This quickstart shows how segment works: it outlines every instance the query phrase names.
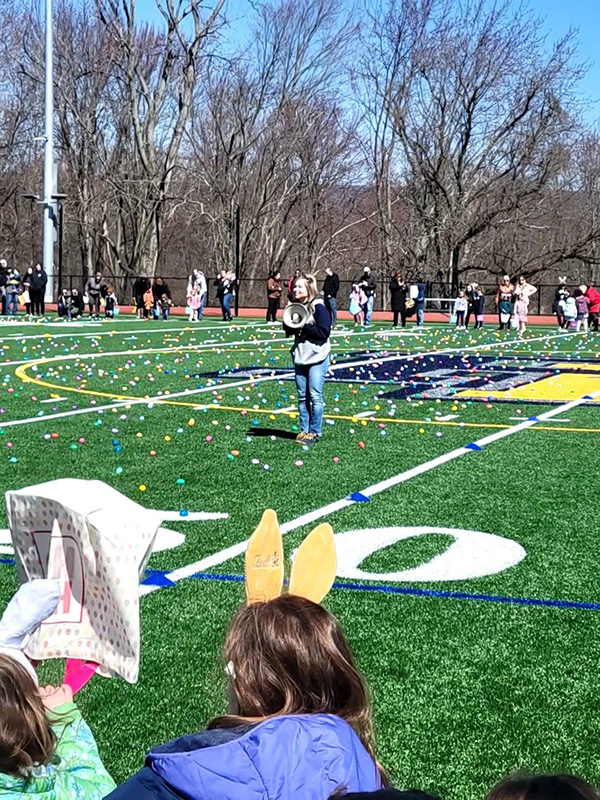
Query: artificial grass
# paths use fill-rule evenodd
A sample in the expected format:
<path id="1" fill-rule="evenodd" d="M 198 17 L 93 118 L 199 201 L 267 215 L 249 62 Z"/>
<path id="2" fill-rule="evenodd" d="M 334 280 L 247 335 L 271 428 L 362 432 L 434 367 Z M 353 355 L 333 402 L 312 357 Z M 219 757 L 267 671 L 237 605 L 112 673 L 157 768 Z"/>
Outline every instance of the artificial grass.
<path id="1" fill-rule="evenodd" d="M 295 405 L 295 383 L 278 377 L 261 383 L 237 374 L 242 367 L 256 377 L 291 366 L 279 329 L 253 325 L 192 327 L 177 319 L 162 326 L 122 320 L 97 329 L 38 326 L 9 327 L 0 343 L 0 360 L 26 362 L 68 355 L 25 372 L 59 385 L 58 389 L 40 386 L 14 374 L 19 365 L 0 366 L 0 474 L 5 490 L 65 476 L 101 479 L 148 508 L 227 511 L 228 521 L 166 523 L 187 536 L 183 546 L 151 556 L 150 568 L 170 572 L 249 537 L 265 507 L 274 507 L 285 522 L 466 444 L 552 406 L 431 398 L 418 391 L 406 400 L 387 396 L 401 379 L 373 384 L 369 364 L 357 371 L 351 383 L 330 381 L 326 386 L 327 420 L 321 443 L 305 450 L 278 432 L 293 433 L 298 420 L 282 410 Z M 325 602 L 339 617 L 373 691 L 380 758 L 398 786 L 430 789 L 451 800 L 479 799 L 495 780 L 515 767 L 572 771 L 600 781 L 596 700 L 597 610 L 507 605 L 499 602 L 335 589 Z M 593 501 L 598 445 L 598 424 L 598 408 L 587 406 L 569 410 L 569 423 L 535 427 L 468 454 L 327 517 L 336 531 L 410 525 L 474 529 L 513 539 L 526 548 L 526 558 L 511 569 L 478 579 L 408 585 L 417 588 L 507 597 L 598 602 L 595 535 L 600 515 Z M 198 728 L 225 710 L 225 679 L 220 651 L 227 623 L 244 594 L 240 583 L 191 579 L 146 595 L 141 603 L 142 653 L 139 685 L 94 677 L 78 700 L 96 735 L 106 764 L 117 781 L 141 766 L 146 748 Z M 375 351 L 375 358 L 418 355 L 424 366 L 435 364 L 438 351 L 469 346 L 475 370 L 479 352 L 522 359 L 523 366 L 538 358 L 599 359 L 600 337 L 557 336 L 554 330 L 529 329 L 526 339 L 504 338 L 490 330 L 462 335 L 443 326 L 397 335 L 380 323 L 368 331 L 338 329 L 333 348 L 338 362 Z M 431 533 L 383 548 L 362 560 L 362 570 L 392 572 L 425 563 L 446 550 L 451 539 Z M 94 405 L 111 405 L 111 399 L 60 390 L 83 385 L 90 391 L 153 397 L 200 388 L 208 391 L 177 399 L 191 406 L 154 403 L 96 411 Z M 0 566 L 0 598 L 7 600 L 17 583 L 13 567 Z M 303 526 L 285 536 L 286 559 L 312 526 Z M 211 572 L 242 574 L 242 557 L 218 564 Z M 75 406 L 92 412 L 53 420 L 45 418 Z M 59 667 L 51 661 L 41 666 L 44 679 L 59 679 Z M 29 424 L 1 427 L 4 422 L 32 418 Z M 357 417 L 375 411 L 375 420 Z"/>

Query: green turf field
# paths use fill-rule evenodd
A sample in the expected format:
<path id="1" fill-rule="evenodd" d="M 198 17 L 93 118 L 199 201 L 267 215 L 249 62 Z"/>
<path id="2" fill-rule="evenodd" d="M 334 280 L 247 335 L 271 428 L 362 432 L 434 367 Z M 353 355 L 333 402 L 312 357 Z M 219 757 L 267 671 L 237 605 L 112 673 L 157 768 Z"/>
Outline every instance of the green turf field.
<path id="1" fill-rule="evenodd" d="M 0 473 L 5 491 L 61 477 L 100 479 L 146 507 L 175 512 L 225 512 L 228 520 L 195 522 L 184 517 L 163 525 L 185 535 L 185 543 L 152 556 L 141 605 L 142 659 L 138 685 L 95 677 L 78 698 L 97 737 L 104 760 L 118 782 L 141 766 L 146 748 L 202 726 L 225 709 L 225 677 L 219 652 L 228 620 L 243 598 L 242 557 L 219 553 L 248 539 L 267 506 L 278 511 L 288 556 L 317 521 L 329 521 L 338 535 L 339 583 L 324 602 L 340 619 L 373 692 L 379 756 L 397 786 L 430 789 L 451 800 L 476 800 L 504 773 L 517 768 L 572 771 L 600 783 L 600 732 L 598 670 L 600 607 L 598 576 L 600 397 L 600 337 L 531 326 L 523 339 L 488 328 L 466 334 L 441 325 L 400 331 L 376 323 L 365 331 L 344 323 L 333 332 L 333 377 L 327 382 L 325 435 L 315 448 L 302 448 L 289 437 L 297 430 L 295 386 L 282 328 L 247 319 L 229 327 L 207 318 L 193 328 L 181 320 L 145 323 L 126 319 L 100 324 L 0 324 Z M 8 547 L 4 546 L 0 575 L 1 597 L 7 601 L 17 582 Z M 43 664 L 44 678 L 59 679 L 57 663 Z M 368 502 L 346 499 L 360 492 Z"/>

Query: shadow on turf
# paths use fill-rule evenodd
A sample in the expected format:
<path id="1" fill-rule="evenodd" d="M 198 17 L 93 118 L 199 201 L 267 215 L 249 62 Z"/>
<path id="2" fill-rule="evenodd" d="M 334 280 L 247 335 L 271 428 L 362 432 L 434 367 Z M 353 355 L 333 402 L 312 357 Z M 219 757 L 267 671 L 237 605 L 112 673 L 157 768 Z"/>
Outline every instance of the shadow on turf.
<path id="1" fill-rule="evenodd" d="M 273 428 L 253 427 L 247 431 L 247 435 L 253 437 L 269 437 L 274 436 L 281 439 L 295 440 L 297 434 L 286 430 Z"/>

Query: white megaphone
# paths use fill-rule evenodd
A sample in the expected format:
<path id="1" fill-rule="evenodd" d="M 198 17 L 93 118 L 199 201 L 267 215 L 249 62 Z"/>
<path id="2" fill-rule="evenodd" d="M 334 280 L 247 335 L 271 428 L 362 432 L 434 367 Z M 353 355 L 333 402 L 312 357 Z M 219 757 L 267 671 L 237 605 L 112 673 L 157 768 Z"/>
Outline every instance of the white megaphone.
<path id="1" fill-rule="evenodd" d="M 290 303 L 284 308 L 282 320 L 285 327 L 294 330 L 300 330 L 306 323 L 309 316 L 309 311 L 305 305 L 301 303 Z"/>

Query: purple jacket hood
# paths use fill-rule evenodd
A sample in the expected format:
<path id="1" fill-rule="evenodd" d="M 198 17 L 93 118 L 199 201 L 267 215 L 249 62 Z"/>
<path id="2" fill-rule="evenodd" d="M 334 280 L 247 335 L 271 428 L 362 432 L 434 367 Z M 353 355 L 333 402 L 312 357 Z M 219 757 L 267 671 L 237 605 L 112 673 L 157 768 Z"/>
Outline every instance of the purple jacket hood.
<path id="1" fill-rule="evenodd" d="M 352 728 L 342 719 L 334 715 L 318 714 L 273 717 L 251 728 L 238 737 L 214 746 L 191 749 L 182 741 L 183 749 L 176 751 L 151 751 L 145 763 L 177 792 L 189 800 L 280 800 L 327 800 L 336 789 L 343 787 L 349 792 L 369 792 L 381 788 L 381 780 L 375 764 Z"/>

